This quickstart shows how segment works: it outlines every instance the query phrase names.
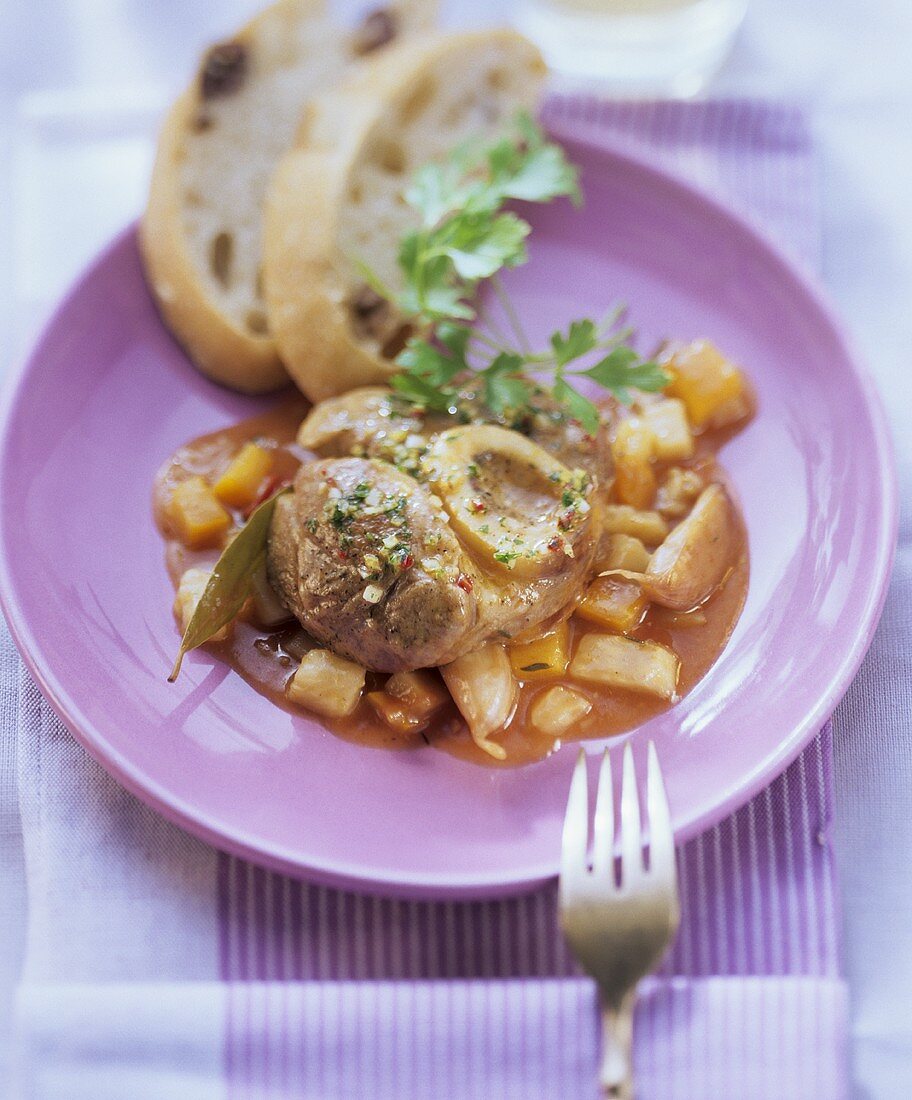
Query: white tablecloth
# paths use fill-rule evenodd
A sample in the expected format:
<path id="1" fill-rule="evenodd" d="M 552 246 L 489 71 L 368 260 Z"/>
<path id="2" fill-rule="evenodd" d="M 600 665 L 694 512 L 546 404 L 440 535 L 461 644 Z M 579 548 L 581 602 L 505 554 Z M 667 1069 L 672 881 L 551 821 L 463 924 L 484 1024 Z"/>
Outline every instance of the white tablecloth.
<path id="1" fill-rule="evenodd" d="M 201 45 L 233 26 L 258 5 L 256 0 L 54 0 L 2 0 L 0 21 L 0 366 L 21 353 L 48 307 L 98 246 L 140 208 L 151 155 L 151 137 L 161 106 L 182 83 Z M 755 0 L 731 61 L 712 88 L 712 93 L 781 96 L 799 100 L 810 113 L 821 152 L 825 281 L 885 393 L 895 435 L 904 503 L 912 499 L 912 380 L 907 350 L 912 346 L 912 3 L 906 0 Z M 837 846 L 841 867 L 847 969 L 852 999 L 854 1078 L 858 1097 L 902 1098 L 912 1094 L 912 860 L 912 550 L 908 513 L 903 516 L 897 569 L 881 628 L 861 678 L 840 709 L 837 720 Z M 26 905 L 10 730 L 0 740 L 0 912 L 5 948 L 0 953 L 0 1051 L 24 933 Z M 503 2 L 454 1 L 444 6 L 451 21 L 495 20 L 509 9 Z M 12 669 L 0 668 L 0 693 L 16 689 Z"/>

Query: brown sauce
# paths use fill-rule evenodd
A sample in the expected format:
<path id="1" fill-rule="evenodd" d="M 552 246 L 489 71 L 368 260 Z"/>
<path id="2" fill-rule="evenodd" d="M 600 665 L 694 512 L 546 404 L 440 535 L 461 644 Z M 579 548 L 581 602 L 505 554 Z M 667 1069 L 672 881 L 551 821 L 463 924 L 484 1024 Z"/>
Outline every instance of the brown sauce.
<path id="1" fill-rule="evenodd" d="M 538 694 L 563 681 L 590 701 L 592 709 L 562 740 L 582 740 L 613 735 L 635 728 L 674 704 L 647 695 L 586 684 L 565 676 L 522 683 L 516 712 L 507 730 L 495 736 L 508 754 L 502 765 L 474 744 L 454 704 L 447 704 L 421 734 L 402 735 L 387 726 L 364 698 L 352 716 L 345 719 L 317 719 L 339 736 L 378 748 L 406 749 L 425 742 L 456 757 L 491 766 L 517 766 L 542 759 L 561 743 L 537 731 L 526 718 Z M 212 567 L 219 551 L 190 551 L 170 531 L 164 508 L 176 483 L 196 473 L 214 481 L 243 444 L 253 439 L 274 452 L 270 487 L 291 477 L 307 454 L 295 444 L 296 431 L 309 406 L 302 398 L 290 398 L 271 411 L 188 443 L 159 471 L 154 490 L 154 515 L 165 540 L 165 561 L 175 587 L 184 571 L 194 565 Z M 707 673 L 728 641 L 745 603 L 749 572 L 746 533 L 738 515 L 736 532 L 737 554 L 727 579 L 695 615 L 678 615 L 653 604 L 630 637 L 658 642 L 672 649 L 680 659 L 679 697 L 685 695 Z M 242 619 L 237 620 L 228 640 L 205 647 L 228 664 L 256 690 L 283 708 L 300 711 L 286 700 L 285 687 L 305 651 L 317 645 L 293 622 L 270 632 Z M 706 481 L 726 482 L 724 471 L 715 463 L 715 452 L 733 433 L 731 428 L 699 435 L 694 458 L 667 464 L 698 469 Z M 605 629 L 571 617 L 571 654 L 582 634 Z M 369 671 L 365 693 L 382 688 L 387 676 Z M 243 515 L 235 513 L 236 524 L 244 523 Z"/>

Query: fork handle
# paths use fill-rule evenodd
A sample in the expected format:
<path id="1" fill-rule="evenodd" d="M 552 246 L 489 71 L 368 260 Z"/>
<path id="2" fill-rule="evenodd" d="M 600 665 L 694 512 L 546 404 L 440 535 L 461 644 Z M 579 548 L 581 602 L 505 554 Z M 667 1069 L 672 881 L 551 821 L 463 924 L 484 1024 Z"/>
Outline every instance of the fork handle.
<path id="1" fill-rule="evenodd" d="M 632 1055 L 633 1015 L 636 993 L 634 989 L 618 1001 L 613 1003 L 603 1000 L 602 1007 L 602 1051 L 600 1077 L 602 1097 L 608 1100 L 633 1100 Z"/>

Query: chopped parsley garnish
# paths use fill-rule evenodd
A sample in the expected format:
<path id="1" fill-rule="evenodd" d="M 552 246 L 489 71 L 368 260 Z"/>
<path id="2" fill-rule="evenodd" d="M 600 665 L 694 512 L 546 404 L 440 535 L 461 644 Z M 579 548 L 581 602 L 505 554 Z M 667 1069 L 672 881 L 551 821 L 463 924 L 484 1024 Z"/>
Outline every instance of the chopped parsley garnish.
<path id="1" fill-rule="evenodd" d="M 502 549 L 498 549 L 493 554 L 493 559 L 511 568 L 516 560 L 522 556 L 521 552 Z"/>

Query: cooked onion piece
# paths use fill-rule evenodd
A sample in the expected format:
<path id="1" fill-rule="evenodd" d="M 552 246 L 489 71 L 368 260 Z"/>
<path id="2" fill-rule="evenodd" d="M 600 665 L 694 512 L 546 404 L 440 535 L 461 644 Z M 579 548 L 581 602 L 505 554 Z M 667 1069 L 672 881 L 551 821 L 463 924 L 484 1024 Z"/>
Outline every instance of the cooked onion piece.
<path id="1" fill-rule="evenodd" d="M 689 516 L 678 525 L 653 554 L 645 573 L 617 570 L 612 574 L 637 582 L 652 602 L 676 611 L 687 611 L 698 606 L 711 596 L 722 583 L 732 566 L 737 537 L 732 506 L 725 489 L 718 483 L 706 488 L 698 499 Z"/>
<path id="2" fill-rule="evenodd" d="M 441 674 L 477 746 L 497 760 L 505 759 L 506 753 L 503 747 L 490 739 L 491 734 L 504 728 L 512 716 L 518 697 L 518 685 L 513 676 L 510 661 L 504 646 L 494 643 L 487 644 L 441 668 Z"/>
<path id="3" fill-rule="evenodd" d="M 591 538 L 590 478 L 583 470 L 571 470 L 535 443 L 516 432 L 491 425 L 471 425 L 444 432 L 433 443 L 424 462 L 429 481 L 441 499 L 457 534 L 484 565 L 510 572 L 519 579 L 533 578 L 564 569 L 566 558 L 574 558 Z"/>

